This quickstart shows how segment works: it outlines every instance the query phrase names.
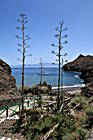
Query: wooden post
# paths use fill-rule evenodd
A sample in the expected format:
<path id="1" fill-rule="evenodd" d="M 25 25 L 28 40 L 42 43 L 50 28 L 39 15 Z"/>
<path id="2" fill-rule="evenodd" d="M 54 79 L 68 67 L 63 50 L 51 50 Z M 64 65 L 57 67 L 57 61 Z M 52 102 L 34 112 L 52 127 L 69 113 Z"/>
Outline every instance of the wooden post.
<path id="1" fill-rule="evenodd" d="M 20 102 L 19 104 L 19 112 L 20 110 Z"/>
<path id="2" fill-rule="evenodd" d="M 6 112 L 6 117 L 8 117 L 8 107 L 7 105 Z"/>
<path id="3" fill-rule="evenodd" d="M 27 102 L 27 107 L 29 107 L 29 99 Z"/>

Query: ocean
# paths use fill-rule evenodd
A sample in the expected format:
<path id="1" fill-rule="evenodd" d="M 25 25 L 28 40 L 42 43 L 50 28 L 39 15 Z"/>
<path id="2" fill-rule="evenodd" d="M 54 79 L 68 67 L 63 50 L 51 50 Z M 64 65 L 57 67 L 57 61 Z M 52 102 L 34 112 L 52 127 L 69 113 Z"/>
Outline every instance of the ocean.
<path id="1" fill-rule="evenodd" d="M 64 71 L 63 74 L 63 86 L 66 87 L 82 87 L 83 85 L 83 80 L 79 78 L 80 73 L 78 72 L 68 72 Z M 40 68 L 25 68 L 25 75 L 24 73 L 25 81 L 25 86 L 30 86 L 28 87 L 34 86 L 34 85 L 39 83 L 40 81 Z M 46 82 L 54 87 L 57 87 L 58 85 L 58 68 L 53 68 L 53 67 L 51 68 L 47 67 L 49 68 L 44 68 L 43 71 L 43 81 L 48 81 Z M 12 73 L 16 80 L 17 87 L 19 88 L 21 85 L 21 77 L 22 69 L 20 68 L 12 68 Z"/>

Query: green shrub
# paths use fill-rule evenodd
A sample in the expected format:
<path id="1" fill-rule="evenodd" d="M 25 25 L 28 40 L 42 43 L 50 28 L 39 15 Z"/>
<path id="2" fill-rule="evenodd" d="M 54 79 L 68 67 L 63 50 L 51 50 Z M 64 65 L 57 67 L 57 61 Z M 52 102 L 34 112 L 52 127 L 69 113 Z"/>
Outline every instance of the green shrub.
<path id="1" fill-rule="evenodd" d="M 83 129 L 85 127 L 86 121 L 86 117 L 85 116 L 81 116 L 80 121 Z"/>
<path id="2" fill-rule="evenodd" d="M 91 128 L 93 124 L 93 106 L 89 106 L 86 110 L 86 116 L 87 114 L 86 119 L 87 127 Z"/>
<path id="3" fill-rule="evenodd" d="M 34 126 L 34 129 L 38 129 L 36 130 L 42 133 L 45 133 L 50 129 L 53 124 L 52 118 L 48 117 L 50 116 L 45 116 L 42 120 L 38 121 Z"/>
<path id="4" fill-rule="evenodd" d="M 38 118 L 39 119 L 41 115 L 39 111 L 30 109 L 26 111 L 26 115 L 27 121 L 26 129 L 30 129 L 28 128 L 33 125 L 37 120 L 38 122 Z"/>
<path id="5" fill-rule="evenodd" d="M 30 137 L 26 139 L 28 139 L 31 140 L 29 139 L 37 140 L 42 136 L 48 132 L 53 125 L 54 127 L 54 119 L 52 117 L 46 116 L 44 117 L 42 118 L 44 119 L 40 119 L 33 122 L 32 122 L 30 117 L 28 120 L 28 122 L 25 129 L 27 136 L 28 137 Z"/>
<path id="6" fill-rule="evenodd" d="M 52 140 L 56 139 L 61 140 L 63 140 L 64 137 L 64 140 L 67 139 L 65 140 L 70 140 L 69 138 L 69 134 L 72 134 L 70 133 L 75 132 L 76 128 L 75 123 L 72 117 L 65 115 L 62 117 L 62 114 L 58 112 L 56 117 L 56 121 L 59 122 L 59 125 L 52 134 L 51 133 L 50 140 L 54 139 Z M 72 140 L 74 140 L 74 139 L 70 139 Z"/>
<path id="7" fill-rule="evenodd" d="M 70 133 L 67 133 L 67 135 L 63 136 L 62 140 L 76 140 L 76 137 L 71 135 Z"/>
<path id="8" fill-rule="evenodd" d="M 37 103 L 40 108 L 42 104 L 42 95 L 39 94 L 37 97 Z"/>
<path id="9" fill-rule="evenodd" d="M 85 108 L 88 107 L 88 102 L 86 98 L 87 97 L 82 96 L 81 99 L 82 103 Z"/>
<path id="10" fill-rule="evenodd" d="M 73 135 L 71 133 L 67 133 L 66 135 L 62 137 L 62 140 L 78 140 L 76 139 L 83 140 L 87 140 L 88 136 L 88 131 L 86 129 L 80 128 L 79 129 L 75 131 Z"/>
<path id="11" fill-rule="evenodd" d="M 74 107 L 78 104 L 80 103 L 79 109 L 80 107 L 80 109 L 88 107 L 88 103 L 85 97 L 81 96 L 83 97 L 79 96 L 80 97 L 77 96 L 74 98 L 73 99 L 71 102 L 71 106 Z"/>
<path id="12" fill-rule="evenodd" d="M 61 122 L 63 118 L 63 117 L 61 112 L 57 112 L 55 116 L 55 122 Z"/>
<path id="13" fill-rule="evenodd" d="M 72 99 L 71 104 L 73 107 L 77 105 L 80 101 L 80 98 L 78 97 L 76 97 Z"/>
<path id="14" fill-rule="evenodd" d="M 86 109 L 86 114 L 89 115 L 93 115 L 93 107 L 91 106 Z"/>
<path id="15" fill-rule="evenodd" d="M 26 139 L 29 140 L 33 139 L 32 138 L 32 133 L 28 132 L 27 137 Z"/>
<path id="16" fill-rule="evenodd" d="M 79 139 L 82 140 L 87 140 L 88 136 L 88 131 L 85 129 L 79 128 L 78 131 Z"/>

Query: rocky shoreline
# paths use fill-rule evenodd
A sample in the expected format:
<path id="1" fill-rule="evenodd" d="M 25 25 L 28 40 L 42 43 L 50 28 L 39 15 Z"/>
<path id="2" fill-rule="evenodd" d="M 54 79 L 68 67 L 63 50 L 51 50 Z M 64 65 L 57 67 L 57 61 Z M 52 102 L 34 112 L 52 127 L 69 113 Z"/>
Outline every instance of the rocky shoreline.
<path id="1" fill-rule="evenodd" d="M 82 94 L 86 96 L 87 97 L 91 97 L 93 94 L 93 56 L 87 55 L 88 56 L 79 55 L 78 58 L 77 58 L 73 61 L 65 65 L 64 66 L 64 70 L 67 71 L 72 71 L 81 72 L 81 74 L 80 79 L 81 77 L 84 81 L 85 87 L 82 88 Z"/>
<path id="2" fill-rule="evenodd" d="M 79 55 L 78 58 L 77 58 L 73 61 L 65 65 L 64 66 L 64 70 L 67 71 L 72 71 L 81 72 L 81 74 L 80 78 L 84 79 L 84 81 L 85 87 L 82 87 L 82 94 L 83 94 L 88 97 L 92 96 L 93 94 L 93 56 L 89 56 L 89 55 L 87 56 Z M 17 91 L 16 82 L 15 78 L 13 77 L 11 73 L 11 69 L 9 65 L 2 60 L 0 58 L 0 97 L 3 98 L 5 97 L 10 98 L 14 98 L 16 94 L 16 97 L 20 96 L 19 95 Z"/>

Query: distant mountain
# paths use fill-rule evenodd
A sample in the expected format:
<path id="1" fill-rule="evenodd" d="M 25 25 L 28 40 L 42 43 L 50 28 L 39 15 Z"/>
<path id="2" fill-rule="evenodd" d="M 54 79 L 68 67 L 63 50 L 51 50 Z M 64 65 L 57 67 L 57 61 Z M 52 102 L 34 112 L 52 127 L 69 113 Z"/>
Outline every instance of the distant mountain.
<path id="1" fill-rule="evenodd" d="M 40 68 L 40 64 L 25 64 L 25 68 Z M 56 65 L 49 63 L 43 63 L 43 67 L 46 67 L 44 68 L 49 67 L 58 67 L 58 64 L 54 64 Z M 22 65 L 11 65 L 11 68 L 22 68 Z"/>

